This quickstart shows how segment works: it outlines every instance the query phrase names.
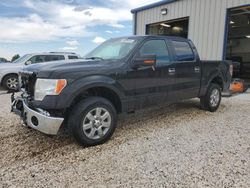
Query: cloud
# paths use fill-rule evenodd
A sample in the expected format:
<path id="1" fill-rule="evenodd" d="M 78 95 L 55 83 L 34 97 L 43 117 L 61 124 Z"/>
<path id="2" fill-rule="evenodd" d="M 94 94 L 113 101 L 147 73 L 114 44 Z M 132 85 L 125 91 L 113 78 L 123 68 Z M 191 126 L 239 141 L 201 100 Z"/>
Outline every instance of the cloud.
<path id="1" fill-rule="evenodd" d="M 116 0 L 110 0 L 106 1 L 107 3 L 108 4 L 109 4 L 113 7 L 121 7 L 126 8 L 130 13 L 130 10 L 136 8 L 147 5 L 153 3 L 160 1 L 158 0 L 122 0 L 124 1 Z"/>
<path id="2" fill-rule="evenodd" d="M 65 44 L 69 45 L 62 48 L 59 49 L 65 51 L 77 50 L 78 49 L 78 45 L 80 45 L 78 41 L 76 40 L 70 40 L 65 42 L 67 43 Z"/>
<path id="3" fill-rule="evenodd" d="M 76 46 L 69 46 L 65 47 L 59 49 L 61 50 L 66 51 L 74 50 L 77 50 L 79 48 Z"/>
<path id="4" fill-rule="evenodd" d="M 129 11 L 125 8 L 119 8 L 118 6 L 116 10 L 107 7 L 91 6 L 84 5 L 84 8 L 81 4 L 80 6 L 60 3 L 60 1 L 36 1 L 26 0 L 25 3 L 26 7 L 31 9 L 35 11 L 40 14 L 50 22 L 54 22 L 61 25 L 69 25 L 67 26 L 75 25 L 79 25 L 86 24 L 87 26 L 96 25 L 113 25 L 118 27 L 122 27 L 119 22 L 123 21 L 132 20 L 132 16 Z"/>
<path id="5" fill-rule="evenodd" d="M 97 44 L 100 44 L 106 41 L 107 40 L 101 37 L 97 36 L 97 38 L 96 36 L 94 40 L 91 41 Z"/>
<path id="6" fill-rule="evenodd" d="M 104 31 L 109 34 L 112 34 L 115 33 L 117 34 L 122 33 L 118 30 L 112 31 L 108 30 Z"/>
<path id="7" fill-rule="evenodd" d="M 66 27 L 51 23 L 44 20 L 38 15 L 36 14 L 32 14 L 27 17 L 23 18 L 4 18 L 0 17 L 0 42 L 22 42 L 41 41 L 45 41 L 54 40 L 61 37 L 77 37 L 90 36 L 94 34 L 86 31 L 85 26 L 81 25 L 70 26 Z"/>
<path id="8" fill-rule="evenodd" d="M 114 27 L 115 28 L 125 28 L 125 26 L 121 24 L 111 24 L 110 26 Z"/>
<path id="9" fill-rule="evenodd" d="M 160 1 L 158 0 L 142 0 L 138 1 L 132 0 L 127 0 L 125 1 L 129 4 L 130 8 L 136 8 L 146 5 Z"/>
<path id="10" fill-rule="evenodd" d="M 45 41 L 49 41 L 62 38 L 85 37 L 95 36 L 97 34 L 89 31 L 92 26 L 108 26 L 121 29 L 125 27 L 121 22 L 128 21 L 132 21 L 132 17 L 130 10 L 139 6 L 154 2 L 159 0 L 142 0 L 138 1 L 130 0 L 126 0 L 122 1 L 118 0 L 108 0 L 102 3 L 102 6 L 93 1 L 88 1 L 84 2 L 84 6 L 79 0 L 65 0 L 61 1 L 51 0 L 39 0 L 35 1 L 31 0 L 26 0 L 22 1 L 15 1 L 21 10 L 29 10 L 25 16 L 19 17 L 0 17 L 0 42 L 22 42 Z M 8 2 L 13 6 L 12 1 Z"/>
<path id="11" fill-rule="evenodd" d="M 79 44 L 80 43 L 76 40 L 73 40 L 65 42 L 70 46 L 78 46 Z"/>

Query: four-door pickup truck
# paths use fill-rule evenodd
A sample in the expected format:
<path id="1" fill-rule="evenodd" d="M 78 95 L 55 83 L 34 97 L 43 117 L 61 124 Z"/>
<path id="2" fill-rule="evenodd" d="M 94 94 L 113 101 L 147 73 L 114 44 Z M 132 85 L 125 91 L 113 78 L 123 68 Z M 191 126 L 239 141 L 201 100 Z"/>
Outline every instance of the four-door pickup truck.
<path id="1" fill-rule="evenodd" d="M 19 73 L 22 94 L 18 97 L 12 96 L 12 111 L 21 115 L 25 124 L 30 127 L 49 135 L 56 135 L 62 125 L 67 125 L 77 142 L 82 145 L 91 146 L 104 143 L 112 136 L 117 124 L 117 114 L 124 112 L 130 112 L 147 107 L 164 103 L 172 103 L 186 99 L 196 98 L 200 98 L 202 108 L 212 112 L 216 111 L 220 104 L 221 100 L 221 92 L 228 90 L 230 84 L 232 73 L 232 66 L 230 62 L 224 61 L 201 61 L 194 45 L 190 40 L 175 37 L 157 36 L 134 36 L 120 38 L 110 39 L 99 46 L 87 55 L 85 59 L 69 63 L 46 63 L 27 66 L 25 70 Z"/>

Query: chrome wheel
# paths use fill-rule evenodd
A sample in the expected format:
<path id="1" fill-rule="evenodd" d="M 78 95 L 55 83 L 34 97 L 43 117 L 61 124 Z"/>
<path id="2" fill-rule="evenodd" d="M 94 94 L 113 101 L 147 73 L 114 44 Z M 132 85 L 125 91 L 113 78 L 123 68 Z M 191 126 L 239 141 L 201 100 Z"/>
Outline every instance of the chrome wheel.
<path id="1" fill-rule="evenodd" d="M 212 90 L 210 98 L 210 103 L 212 107 L 214 107 L 218 106 L 220 99 L 220 91 L 216 88 Z"/>
<path id="2" fill-rule="evenodd" d="M 9 89 L 16 90 L 18 87 L 18 79 L 14 77 L 12 77 L 8 79 L 7 78 L 6 85 L 8 88 Z"/>
<path id="3" fill-rule="evenodd" d="M 95 139 L 93 140 L 99 139 L 106 135 L 107 132 L 109 131 L 112 121 L 111 115 L 110 115 L 109 111 L 104 108 L 98 107 L 93 109 L 89 112 L 88 112 L 83 121 L 83 125 L 82 125 L 84 133 L 89 139 Z"/>

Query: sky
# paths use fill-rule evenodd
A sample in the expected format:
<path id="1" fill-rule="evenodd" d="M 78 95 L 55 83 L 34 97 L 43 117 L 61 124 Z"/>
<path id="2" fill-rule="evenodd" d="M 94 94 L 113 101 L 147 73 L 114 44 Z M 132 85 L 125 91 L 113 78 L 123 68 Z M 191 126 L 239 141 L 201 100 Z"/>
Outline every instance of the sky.
<path id="1" fill-rule="evenodd" d="M 0 0 L 0 56 L 10 60 L 13 55 L 18 54 L 23 55 L 29 53 L 58 51 L 63 52 L 75 52 L 83 56 L 94 48 L 99 44 L 110 38 L 122 36 L 128 36 L 133 34 L 132 19 L 131 9 L 143 6 L 160 0 Z"/>

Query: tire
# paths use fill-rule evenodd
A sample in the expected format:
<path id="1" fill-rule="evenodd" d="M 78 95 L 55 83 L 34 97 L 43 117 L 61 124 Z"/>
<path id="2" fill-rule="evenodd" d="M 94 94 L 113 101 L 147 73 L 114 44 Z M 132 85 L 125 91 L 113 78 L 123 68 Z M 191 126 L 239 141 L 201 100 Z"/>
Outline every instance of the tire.
<path id="1" fill-rule="evenodd" d="M 221 100 L 221 87 L 217 84 L 212 83 L 209 87 L 205 96 L 201 97 L 200 100 L 201 105 L 202 109 L 207 110 L 211 112 L 215 112 L 219 108 Z"/>
<path id="2" fill-rule="evenodd" d="M 112 103 L 105 98 L 97 97 L 89 97 L 79 102 L 73 109 L 69 117 L 68 126 L 70 131 L 75 139 L 80 145 L 87 146 L 93 146 L 97 145 L 102 144 L 109 140 L 113 134 L 115 130 L 117 123 L 117 114 L 115 109 Z"/>
<path id="3" fill-rule="evenodd" d="M 19 85 L 18 76 L 14 74 L 10 74 L 12 75 L 7 75 L 3 80 L 2 84 L 4 88 L 5 89 L 9 91 L 18 91 L 19 86 L 17 85 Z"/>
<path id="4" fill-rule="evenodd" d="M 243 93 L 245 93 L 249 88 L 250 87 L 246 84 L 244 84 L 244 88 Z"/>

